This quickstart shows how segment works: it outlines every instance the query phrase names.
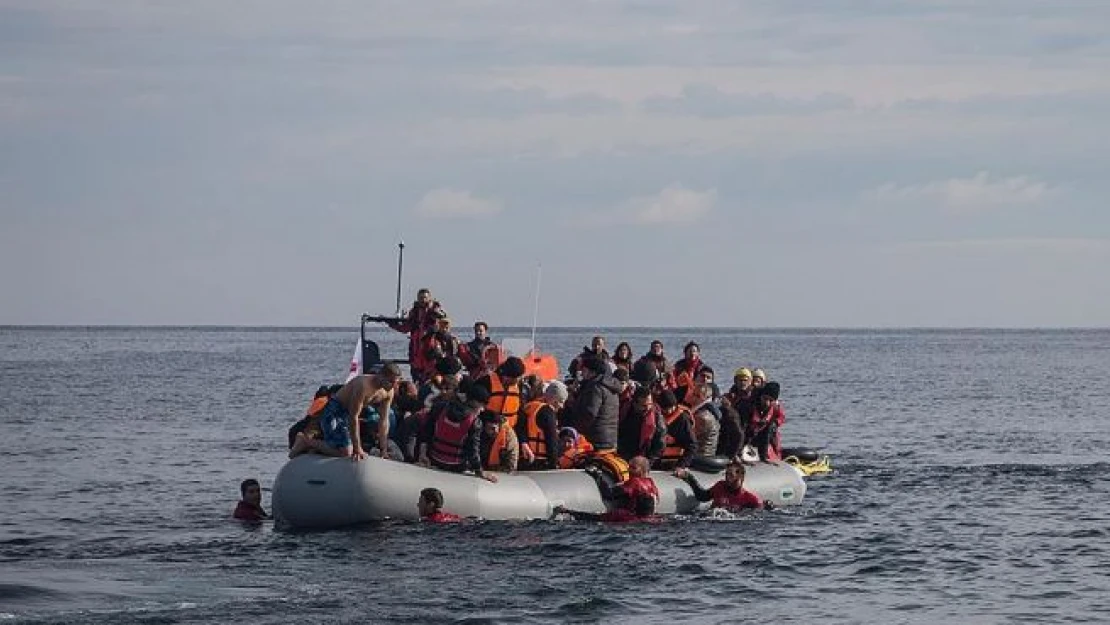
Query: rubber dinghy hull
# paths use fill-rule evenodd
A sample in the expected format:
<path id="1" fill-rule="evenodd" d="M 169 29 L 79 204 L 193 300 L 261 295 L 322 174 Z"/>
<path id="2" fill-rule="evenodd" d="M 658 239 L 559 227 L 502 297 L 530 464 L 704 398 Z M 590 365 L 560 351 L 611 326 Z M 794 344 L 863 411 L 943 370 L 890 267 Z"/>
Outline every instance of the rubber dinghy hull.
<path id="1" fill-rule="evenodd" d="M 561 505 L 573 510 L 600 513 L 607 509 L 594 479 L 582 470 L 557 470 L 498 474 L 499 481 L 495 484 L 471 475 L 450 473 L 410 464 L 371 457 L 356 463 L 347 458 L 331 458 L 308 453 L 288 461 L 278 474 L 273 485 L 273 512 L 279 523 L 290 528 L 332 528 L 388 519 L 418 520 L 417 502 L 422 488 L 435 487 L 444 492 L 445 510 L 463 516 L 495 520 L 525 520 L 550 518 L 554 507 Z M 801 503 L 807 490 L 799 471 L 785 463 L 758 463 L 747 470 L 745 488 L 780 507 Z M 667 472 L 656 471 L 651 474 L 662 495 L 656 511 L 663 514 L 690 514 L 709 505 L 696 500 L 689 485 Z M 706 489 L 724 475 L 691 471 Z"/>

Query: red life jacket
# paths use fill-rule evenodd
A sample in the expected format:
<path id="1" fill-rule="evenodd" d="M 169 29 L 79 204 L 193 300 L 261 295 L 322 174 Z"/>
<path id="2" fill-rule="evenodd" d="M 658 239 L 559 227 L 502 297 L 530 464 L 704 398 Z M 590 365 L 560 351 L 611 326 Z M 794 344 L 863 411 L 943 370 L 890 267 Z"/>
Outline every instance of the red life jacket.
<path id="1" fill-rule="evenodd" d="M 433 439 L 429 452 L 429 457 L 438 463 L 450 466 L 456 466 L 464 463 L 463 450 L 470 431 L 480 411 L 471 409 L 460 422 L 453 422 L 447 415 L 448 405 L 444 405 L 435 416 L 435 422 Z"/>
<path id="2" fill-rule="evenodd" d="M 659 499 L 659 493 L 656 485 L 650 477 L 631 477 L 618 486 L 625 492 L 625 502 L 623 506 L 634 513 L 635 509 L 636 500 L 643 496 L 647 496 Z"/>
<path id="3" fill-rule="evenodd" d="M 440 511 L 438 511 L 429 515 L 422 517 L 421 521 L 432 523 L 452 523 L 461 521 L 461 517 L 453 514 Z"/>
<path id="4" fill-rule="evenodd" d="M 727 485 L 725 481 L 721 479 L 709 491 L 712 498 L 712 503 L 711 507 L 735 510 L 740 509 L 755 509 L 762 508 L 763 503 L 759 496 L 742 488 L 732 491 Z"/>

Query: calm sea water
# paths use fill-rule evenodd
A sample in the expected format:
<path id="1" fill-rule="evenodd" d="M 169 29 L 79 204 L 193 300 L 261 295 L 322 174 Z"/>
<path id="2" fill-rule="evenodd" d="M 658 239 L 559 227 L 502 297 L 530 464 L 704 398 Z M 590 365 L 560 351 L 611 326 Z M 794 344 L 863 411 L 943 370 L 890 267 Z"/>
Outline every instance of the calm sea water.
<path id="1" fill-rule="evenodd" d="M 0 329 L 0 416 L 5 442 L 0 464 L 0 619 L 15 622 L 102 623 L 281 622 L 713 622 L 931 623 L 1110 622 L 1110 331 L 873 331 L 601 330 L 611 344 L 628 339 L 640 354 L 652 338 L 662 338 L 673 356 L 688 339 L 700 340 L 706 360 L 725 378 L 736 365 L 759 365 L 784 386 L 787 444 L 822 446 L 833 455 L 836 474 L 812 481 L 804 506 L 730 519 L 686 519 L 648 527 L 545 522 L 434 527 L 400 524 L 304 534 L 245 527 L 229 520 L 241 478 L 255 476 L 268 486 L 285 459 L 285 428 L 302 414 L 315 387 L 344 375 L 356 335 L 351 329 Z M 566 364 L 593 332 L 581 330 L 545 330 L 540 343 Z M 384 347 L 400 352 L 401 335 L 382 333 Z"/>

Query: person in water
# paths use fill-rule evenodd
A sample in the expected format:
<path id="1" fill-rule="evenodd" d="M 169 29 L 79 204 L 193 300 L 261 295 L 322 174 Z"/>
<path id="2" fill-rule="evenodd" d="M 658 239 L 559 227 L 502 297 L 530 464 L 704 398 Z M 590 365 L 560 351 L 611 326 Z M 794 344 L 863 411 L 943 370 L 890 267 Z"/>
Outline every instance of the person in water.
<path id="1" fill-rule="evenodd" d="M 720 508 L 732 511 L 747 509 L 774 508 L 771 501 L 764 502 L 757 494 L 743 488 L 746 472 L 743 462 L 738 457 L 733 457 L 725 468 L 725 477 L 707 490 L 700 485 L 695 476 L 685 469 L 677 469 L 674 474 L 688 483 L 691 487 L 697 500 L 703 502 L 712 501 L 711 508 Z"/>
<path id="2" fill-rule="evenodd" d="M 613 506 L 609 511 L 601 514 L 589 513 L 570 510 L 563 507 L 556 507 L 555 512 L 569 514 L 578 519 L 608 522 L 658 521 L 655 511 L 660 495 L 656 485 L 650 476 L 650 462 L 644 456 L 636 456 L 628 464 L 629 478 L 616 486 L 611 486 L 601 478 L 601 470 L 595 467 L 588 468 L 587 472 L 597 481 L 603 499 Z"/>
<path id="3" fill-rule="evenodd" d="M 359 418 L 367 404 L 374 406 L 380 415 L 389 415 L 396 387 L 401 378 L 400 368 L 395 363 L 387 363 L 378 374 L 356 376 L 330 397 L 320 416 L 321 440 L 310 439 L 302 433 L 297 435 L 293 448 L 288 452 L 291 458 L 309 451 L 335 457 L 349 457 L 356 462 L 367 457 L 361 442 Z M 382 458 L 389 459 L 389 418 L 379 419 L 377 440 Z"/>
<path id="4" fill-rule="evenodd" d="M 258 480 L 251 478 L 242 481 L 240 487 L 241 495 L 241 499 L 238 503 L 233 513 L 233 518 L 244 521 L 260 521 L 268 519 L 270 517 L 261 506 L 262 498 L 261 486 Z"/>
<path id="5" fill-rule="evenodd" d="M 425 488 L 421 490 L 417 506 L 422 521 L 433 523 L 452 523 L 462 521 L 460 516 L 442 511 L 444 503 L 444 498 L 442 492 L 436 488 Z"/>

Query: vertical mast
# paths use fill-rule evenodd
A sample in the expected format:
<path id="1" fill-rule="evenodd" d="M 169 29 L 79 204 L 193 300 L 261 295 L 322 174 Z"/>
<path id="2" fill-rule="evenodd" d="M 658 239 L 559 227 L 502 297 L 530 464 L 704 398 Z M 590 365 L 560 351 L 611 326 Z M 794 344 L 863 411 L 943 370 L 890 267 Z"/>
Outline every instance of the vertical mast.
<path id="1" fill-rule="evenodd" d="M 399 247 L 398 262 L 397 288 L 396 295 L 396 307 L 395 316 L 399 318 L 401 315 L 402 310 L 401 306 L 402 290 L 403 252 L 405 245 L 402 239 L 397 246 Z"/>

